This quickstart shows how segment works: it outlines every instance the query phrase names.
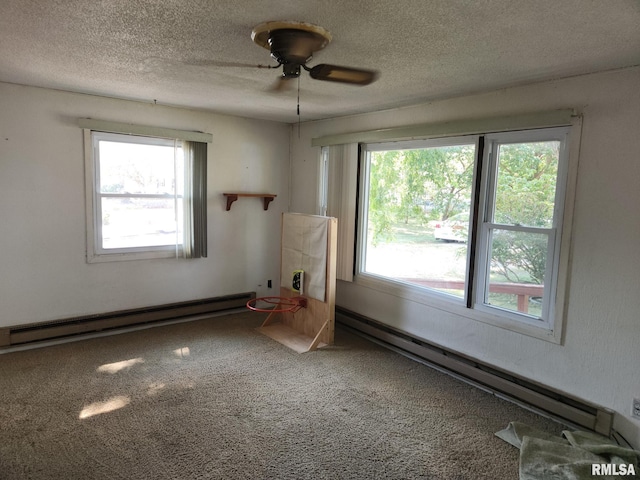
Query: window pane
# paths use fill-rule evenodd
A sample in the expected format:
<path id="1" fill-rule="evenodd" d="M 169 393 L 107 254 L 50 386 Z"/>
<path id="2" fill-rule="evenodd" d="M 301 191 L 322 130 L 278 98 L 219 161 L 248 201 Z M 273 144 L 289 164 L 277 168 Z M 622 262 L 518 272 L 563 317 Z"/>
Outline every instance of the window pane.
<path id="1" fill-rule="evenodd" d="M 490 262 L 491 267 L 488 292 L 486 302 L 487 304 L 518 312 L 525 313 L 538 317 L 542 314 L 543 295 L 549 236 L 545 234 L 522 232 L 494 229 L 491 236 Z"/>
<path id="2" fill-rule="evenodd" d="M 363 271 L 431 288 L 463 297 L 465 289 L 468 231 L 475 145 L 471 144 L 440 147 L 369 152 L 369 191 L 366 232 L 367 240 Z"/>
<path id="3" fill-rule="evenodd" d="M 176 231 L 176 212 L 174 199 L 122 198 L 102 198 L 102 248 L 107 249 L 175 245 L 177 240 Z M 182 211 L 182 200 L 178 198 L 178 211 Z M 182 243 L 181 237 L 178 243 Z"/>
<path id="4" fill-rule="evenodd" d="M 498 164 L 496 188 L 494 222 L 513 225 L 522 225 L 548 228 L 552 227 L 559 154 L 560 142 L 556 141 L 543 142 L 510 144 L 500 144 L 498 155 Z"/>
<path id="5" fill-rule="evenodd" d="M 174 166 L 175 149 L 173 145 L 155 145 L 115 142 L 101 140 L 99 144 L 100 152 L 100 193 L 161 194 L 173 194 L 176 185 L 175 178 L 176 170 L 181 171 L 181 165 Z M 182 158 L 181 150 L 177 157 Z"/>

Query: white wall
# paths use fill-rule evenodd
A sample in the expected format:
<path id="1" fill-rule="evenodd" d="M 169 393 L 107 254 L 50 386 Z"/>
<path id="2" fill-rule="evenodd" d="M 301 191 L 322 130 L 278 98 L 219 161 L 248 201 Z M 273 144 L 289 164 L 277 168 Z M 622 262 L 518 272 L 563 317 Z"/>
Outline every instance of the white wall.
<path id="1" fill-rule="evenodd" d="M 276 292 L 266 289 L 266 281 L 272 278 L 274 287 L 279 285 L 280 215 L 288 206 L 289 139 L 291 128 L 287 125 L 140 103 L 0 83 L 0 326 L 17 325 L 82 315 L 252 291 L 264 296 Z M 87 264 L 86 259 L 85 190 L 82 130 L 76 125 L 81 117 L 213 133 L 213 143 L 209 145 L 208 182 L 208 259 L 167 259 Z M 240 198 L 227 213 L 223 193 L 235 191 L 278 194 L 265 213 L 260 198 Z"/>
<path id="2" fill-rule="evenodd" d="M 331 134 L 361 131 L 407 125 L 525 113 L 574 107 L 584 114 L 572 241 L 572 261 L 564 343 L 559 345 L 519 334 L 350 283 L 338 282 L 337 304 L 408 332 L 422 338 L 572 395 L 617 411 L 615 426 L 635 447 L 640 447 L 640 422 L 630 416 L 632 399 L 640 397 L 640 68 L 635 68 L 519 87 L 382 112 L 303 124 L 300 137 L 292 137 L 292 178 L 291 197 L 292 211 L 315 213 L 318 149 L 311 147 L 311 139 Z"/>

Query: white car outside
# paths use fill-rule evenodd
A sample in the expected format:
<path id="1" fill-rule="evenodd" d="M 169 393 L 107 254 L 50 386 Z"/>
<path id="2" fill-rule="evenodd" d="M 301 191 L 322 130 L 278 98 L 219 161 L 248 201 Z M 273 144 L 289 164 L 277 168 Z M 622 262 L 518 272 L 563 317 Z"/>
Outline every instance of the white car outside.
<path id="1" fill-rule="evenodd" d="M 436 222 L 434 226 L 434 236 L 435 240 L 462 242 L 466 242 L 468 237 L 469 217 L 469 213 L 461 213 L 453 216 L 446 220 Z"/>

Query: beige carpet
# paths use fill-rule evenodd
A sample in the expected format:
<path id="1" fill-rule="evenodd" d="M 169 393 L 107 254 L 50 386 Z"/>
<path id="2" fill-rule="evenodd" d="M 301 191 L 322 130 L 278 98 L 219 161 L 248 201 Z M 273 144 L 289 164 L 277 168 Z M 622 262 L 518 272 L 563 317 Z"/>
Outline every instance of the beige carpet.
<path id="1" fill-rule="evenodd" d="M 337 328 L 335 346 L 301 355 L 256 332 L 264 316 L 249 312 L 31 350 L 0 355 L 0 479 L 262 479 L 516 479 L 518 475 L 518 451 L 493 434 L 514 420 L 557 434 L 563 427 Z"/>

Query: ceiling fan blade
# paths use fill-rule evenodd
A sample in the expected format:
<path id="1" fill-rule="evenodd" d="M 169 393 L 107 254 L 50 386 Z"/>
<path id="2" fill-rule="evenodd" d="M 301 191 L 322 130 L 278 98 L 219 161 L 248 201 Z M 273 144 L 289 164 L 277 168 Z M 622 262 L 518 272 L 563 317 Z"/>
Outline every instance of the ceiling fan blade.
<path id="1" fill-rule="evenodd" d="M 209 60 L 192 60 L 190 61 L 183 61 L 182 63 L 189 66 L 208 67 L 225 67 L 248 68 L 259 68 L 264 69 L 279 68 L 281 65 L 273 66 L 269 65 L 255 64 L 236 62 L 213 61 Z"/>
<path id="2" fill-rule="evenodd" d="M 378 76 L 378 72 L 373 70 L 359 69 L 327 64 L 320 64 L 309 69 L 310 76 L 315 79 L 320 80 L 351 84 L 364 86 L 374 82 Z"/>

